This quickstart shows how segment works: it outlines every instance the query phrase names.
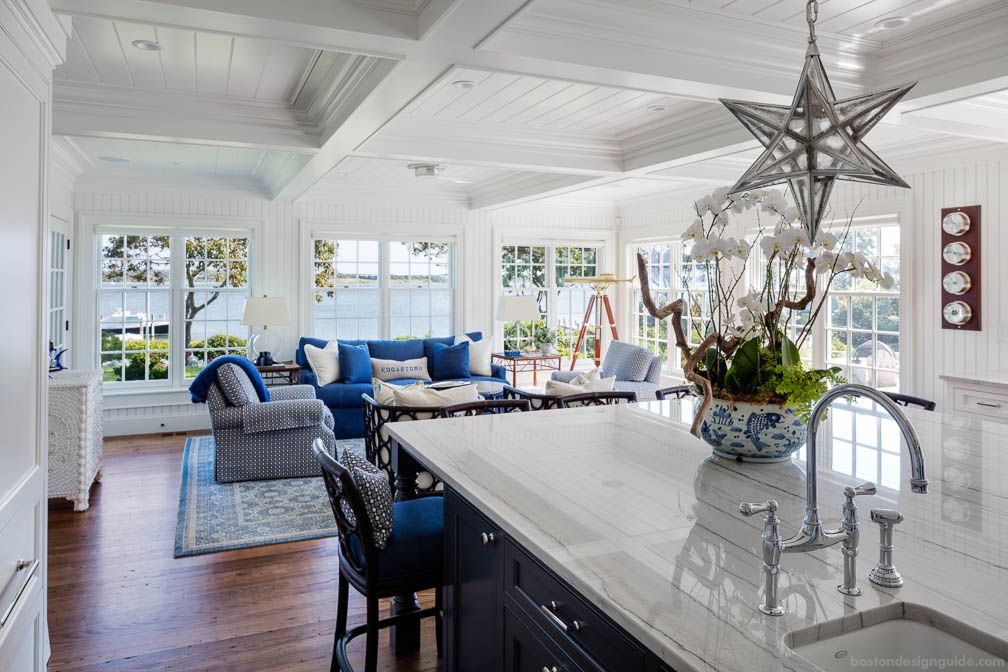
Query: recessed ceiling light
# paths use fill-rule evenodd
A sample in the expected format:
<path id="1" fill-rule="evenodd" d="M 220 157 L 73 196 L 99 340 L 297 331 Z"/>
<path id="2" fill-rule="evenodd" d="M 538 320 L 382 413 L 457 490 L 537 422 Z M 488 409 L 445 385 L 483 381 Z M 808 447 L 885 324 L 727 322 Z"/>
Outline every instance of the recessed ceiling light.
<path id="1" fill-rule="evenodd" d="M 437 178 L 443 167 L 442 165 L 434 163 L 414 163 L 407 166 L 410 169 L 414 171 L 414 176 L 420 178 Z"/>
<path id="2" fill-rule="evenodd" d="M 452 82 L 452 85 L 457 88 L 464 90 L 469 90 L 473 89 L 476 85 L 475 81 L 467 80 L 457 80 Z"/>
<path id="3" fill-rule="evenodd" d="M 668 110 L 669 108 L 667 105 L 657 104 L 655 105 L 651 105 L 646 108 L 650 112 L 663 112 Z"/>
<path id="4" fill-rule="evenodd" d="M 905 16 L 894 16 L 879 20 L 874 24 L 876 28 L 883 30 L 891 30 L 899 28 L 909 23 L 909 18 Z"/>
<path id="5" fill-rule="evenodd" d="M 129 159 L 123 157 L 111 155 L 102 155 L 97 157 L 101 161 L 112 163 L 129 163 Z"/>
<path id="6" fill-rule="evenodd" d="M 162 47 L 158 42 L 150 40 L 138 39 L 140 40 L 133 40 L 131 44 L 136 48 L 143 51 L 160 51 Z"/>

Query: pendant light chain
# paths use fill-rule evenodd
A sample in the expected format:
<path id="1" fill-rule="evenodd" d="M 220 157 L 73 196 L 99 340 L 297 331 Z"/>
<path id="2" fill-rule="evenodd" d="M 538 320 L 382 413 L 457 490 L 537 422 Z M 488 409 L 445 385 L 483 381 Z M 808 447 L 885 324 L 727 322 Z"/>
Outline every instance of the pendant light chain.
<path id="1" fill-rule="evenodd" d="M 815 23 L 818 17 L 818 0 L 808 0 L 806 12 L 806 16 L 809 27 L 809 43 L 812 44 L 816 42 L 815 27 Z"/>

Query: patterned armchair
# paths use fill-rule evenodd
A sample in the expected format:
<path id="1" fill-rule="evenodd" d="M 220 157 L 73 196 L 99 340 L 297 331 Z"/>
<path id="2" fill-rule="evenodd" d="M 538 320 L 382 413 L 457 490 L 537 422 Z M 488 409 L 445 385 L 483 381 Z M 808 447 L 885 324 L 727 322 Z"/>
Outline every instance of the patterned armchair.
<path id="1" fill-rule="evenodd" d="M 321 474 L 321 468 L 312 451 L 313 440 L 319 438 L 330 451 L 334 445 L 334 419 L 322 401 L 315 398 L 314 388 L 310 384 L 269 388 L 270 401 L 261 403 L 248 373 L 234 364 L 226 364 L 217 369 L 217 380 L 209 386 L 206 397 L 215 443 L 215 479 L 221 483 L 256 480 L 316 476 Z"/>
<path id="2" fill-rule="evenodd" d="M 634 391 L 640 401 L 653 400 L 659 387 L 663 360 L 645 348 L 621 341 L 612 341 L 602 362 L 601 373 L 603 377 L 616 376 L 614 391 Z M 552 374 L 552 379 L 561 382 L 570 383 L 581 371 L 559 371 Z"/>

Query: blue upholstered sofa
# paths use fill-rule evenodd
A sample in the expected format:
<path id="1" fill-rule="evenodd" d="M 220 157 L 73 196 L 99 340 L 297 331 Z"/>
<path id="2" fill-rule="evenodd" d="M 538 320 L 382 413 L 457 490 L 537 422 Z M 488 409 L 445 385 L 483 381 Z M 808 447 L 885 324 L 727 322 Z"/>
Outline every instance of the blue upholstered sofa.
<path id="1" fill-rule="evenodd" d="M 331 411 L 335 421 L 335 439 L 364 437 L 362 394 L 374 395 L 371 383 L 351 384 L 336 382 L 319 387 L 314 373 L 310 368 L 304 353 L 305 343 L 324 348 L 327 342 L 324 338 L 301 337 L 294 360 L 302 367 L 301 382 L 315 387 L 316 397 L 322 400 Z M 404 361 L 425 356 L 424 342 L 438 342 L 450 345 L 454 343 L 454 336 L 423 339 L 397 340 L 340 340 L 341 343 L 353 345 L 367 345 L 372 358 Z M 492 364 L 492 376 L 471 376 L 472 381 L 482 381 L 507 382 L 505 368 Z M 469 332 L 468 336 L 475 341 L 482 340 L 482 332 Z M 415 382 L 415 378 L 390 381 L 395 384 L 406 384 Z"/>

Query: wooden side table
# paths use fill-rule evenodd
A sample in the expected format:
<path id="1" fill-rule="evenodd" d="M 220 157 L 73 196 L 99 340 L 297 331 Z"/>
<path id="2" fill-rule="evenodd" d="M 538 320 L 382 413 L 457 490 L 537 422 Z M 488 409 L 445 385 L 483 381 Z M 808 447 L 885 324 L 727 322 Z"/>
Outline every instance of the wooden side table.
<path id="1" fill-rule="evenodd" d="M 539 371 L 561 370 L 561 355 L 547 355 L 539 353 L 525 353 L 515 356 L 502 353 L 493 353 L 492 357 L 494 361 L 503 366 L 511 372 L 512 386 L 517 387 L 517 374 L 531 371 L 533 375 L 533 384 L 538 385 L 537 375 Z"/>
<path id="2" fill-rule="evenodd" d="M 295 361 L 284 361 L 272 365 L 262 366 L 255 366 L 263 378 L 264 384 L 271 384 L 294 385 L 300 384 L 301 367 Z"/>

